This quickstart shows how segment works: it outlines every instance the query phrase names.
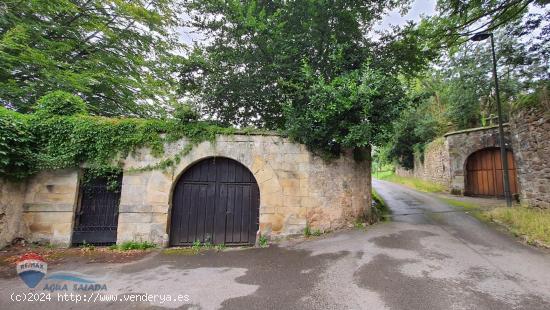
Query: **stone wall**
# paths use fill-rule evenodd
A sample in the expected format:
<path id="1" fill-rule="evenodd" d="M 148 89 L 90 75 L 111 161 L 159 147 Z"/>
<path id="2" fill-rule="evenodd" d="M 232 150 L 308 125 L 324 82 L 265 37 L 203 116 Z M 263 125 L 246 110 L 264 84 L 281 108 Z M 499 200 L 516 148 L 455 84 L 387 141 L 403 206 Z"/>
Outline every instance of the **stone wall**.
<path id="1" fill-rule="evenodd" d="M 305 147 L 278 136 L 250 135 L 236 135 L 232 136 L 219 136 L 214 143 L 204 142 L 195 147 L 170 171 L 136 171 L 143 167 L 155 165 L 163 159 L 153 157 L 148 149 L 143 149 L 126 158 L 119 215 L 118 243 L 129 240 L 147 240 L 157 243 L 167 244 L 168 218 L 171 205 L 171 193 L 178 178 L 190 165 L 204 158 L 216 156 L 226 157 L 236 160 L 248 168 L 255 177 L 260 189 L 260 229 L 262 233 L 276 237 L 302 233 L 306 226 L 323 230 L 340 228 L 370 210 L 370 160 L 359 163 L 354 161 L 352 153 L 328 163 L 310 154 Z M 165 146 L 165 158 L 173 157 L 187 147 L 186 139 Z"/>
<path id="2" fill-rule="evenodd" d="M 117 232 L 118 243 L 130 240 L 149 241 L 164 245 L 168 243 L 169 220 L 173 190 L 178 179 L 189 166 L 205 158 L 219 156 L 237 160 L 252 172 L 259 186 L 260 194 L 260 208 L 259 225 L 262 234 L 278 237 L 301 233 L 308 226 L 313 229 L 328 230 L 337 229 L 350 224 L 358 217 L 370 212 L 371 200 L 370 160 L 356 162 L 351 153 L 329 162 L 314 156 L 302 145 L 294 143 L 283 137 L 272 135 L 234 135 L 230 136 L 218 136 L 215 142 L 203 142 L 184 154 L 188 144 L 185 139 L 166 145 L 163 157 L 155 158 L 147 148 L 140 149 L 121 161 L 124 166 Z M 0 181 L 1 198 L 0 203 L 0 214 L 4 213 L 8 224 L 2 224 L 2 242 L 9 242 L 17 233 L 6 234 L 6 230 L 18 232 L 30 241 L 39 241 L 70 246 L 79 190 L 79 169 L 40 172 L 20 187 Z M 162 161 L 180 156 L 178 164 L 166 170 L 149 169 Z M 18 222 L 24 224 L 16 228 Z"/>
<path id="3" fill-rule="evenodd" d="M 525 109 L 517 112 L 512 116 L 510 122 L 512 134 L 512 143 L 516 160 L 517 174 L 520 185 L 521 201 L 529 206 L 546 208 L 550 208 L 550 109 L 542 107 Z"/>
<path id="4" fill-rule="evenodd" d="M 540 106 L 522 109 L 513 113 L 510 119 L 510 124 L 504 124 L 506 148 L 513 150 L 521 202 L 530 206 L 546 208 L 550 208 L 550 103 L 543 101 Z M 465 167 L 467 159 L 472 153 L 487 148 L 500 148 L 498 126 L 491 127 L 477 128 L 453 132 L 446 134 L 444 143 L 437 146 L 432 143 L 426 149 L 424 162 L 415 157 L 415 170 L 408 170 L 398 167 L 396 173 L 403 176 L 411 176 L 445 185 L 445 178 L 447 178 L 447 184 L 451 192 L 457 194 L 463 194 L 465 187 Z"/>
<path id="5" fill-rule="evenodd" d="M 28 180 L 26 191 L 24 196 L 23 213 L 23 217 L 24 223 L 28 232 L 27 239 L 34 242 L 48 242 L 54 244 L 67 246 L 70 245 L 74 218 L 74 213 L 78 196 L 78 171 L 75 169 L 65 169 L 67 170 L 45 171 L 40 173 Z"/>
<path id="6" fill-rule="evenodd" d="M 409 177 L 414 177 L 441 185 L 448 189 L 450 182 L 449 155 L 447 141 L 443 138 L 439 138 L 429 143 L 425 148 L 423 158 L 419 158 L 415 155 L 414 170 L 409 170 L 402 167 L 396 167 L 396 174 Z"/>
<path id="7" fill-rule="evenodd" d="M 26 182 L 15 183 L 0 179 L 0 249 L 9 244 L 16 238 L 20 238 L 25 236 L 25 232 L 24 225 L 22 225 L 22 214 L 24 197 L 26 186 Z"/>

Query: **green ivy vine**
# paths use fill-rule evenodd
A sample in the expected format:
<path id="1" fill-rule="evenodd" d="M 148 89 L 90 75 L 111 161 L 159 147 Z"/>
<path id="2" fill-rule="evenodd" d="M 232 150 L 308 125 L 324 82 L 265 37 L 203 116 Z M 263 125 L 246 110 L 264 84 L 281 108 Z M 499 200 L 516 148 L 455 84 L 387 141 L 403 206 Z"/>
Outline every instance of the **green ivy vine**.
<path id="1" fill-rule="evenodd" d="M 83 114 L 61 115 L 44 113 L 22 114 L 0 107 L 0 177 L 19 180 L 29 177 L 39 171 L 85 166 L 90 176 L 107 176 L 122 170 L 122 160 L 131 153 L 142 147 L 151 148 L 153 156 L 160 157 L 164 154 L 164 145 L 186 137 L 190 143 L 173 158 L 162 160 L 159 164 L 142 169 L 164 169 L 178 163 L 194 146 L 204 141 L 214 141 L 217 134 L 235 134 L 237 129 L 222 127 L 212 123 L 190 120 L 168 119 L 107 118 Z"/>

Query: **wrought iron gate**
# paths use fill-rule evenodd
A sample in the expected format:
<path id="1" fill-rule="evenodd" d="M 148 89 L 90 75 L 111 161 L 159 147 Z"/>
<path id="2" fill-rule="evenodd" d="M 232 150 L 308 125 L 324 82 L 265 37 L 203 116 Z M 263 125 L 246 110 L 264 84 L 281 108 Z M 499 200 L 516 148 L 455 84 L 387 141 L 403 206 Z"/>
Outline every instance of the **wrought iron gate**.
<path id="1" fill-rule="evenodd" d="M 196 241 L 231 245 L 254 244 L 258 225 L 259 207 L 260 199 L 258 186 L 252 173 L 243 165 L 232 159 L 218 157 L 205 159 L 194 165 L 181 176 L 174 190 L 172 204 L 170 235 L 170 244 L 174 246 L 189 245 Z"/>
<path id="2" fill-rule="evenodd" d="M 122 173 L 108 179 L 104 177 L 91 179 L 84 182 L 80 185 L 79 201 L 75 221 L 72 243 L 76 245 L 86 243 L 100 245 L 104 245 L 116 243 L 118 218 L 118 210 L 120 199 L 122 177 Z M 110 180 L 112 184 L 108 184 Z"/>

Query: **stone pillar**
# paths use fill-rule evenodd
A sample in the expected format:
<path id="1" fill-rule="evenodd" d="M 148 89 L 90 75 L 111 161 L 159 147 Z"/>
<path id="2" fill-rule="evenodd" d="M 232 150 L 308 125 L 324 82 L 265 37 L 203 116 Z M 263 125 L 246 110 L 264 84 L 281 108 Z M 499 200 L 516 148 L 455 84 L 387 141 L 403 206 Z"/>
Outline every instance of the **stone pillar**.
<path id="1" fill-rule="evenodd" d="M 34 241 L 49 242 L 53 244 L 64 246 L 70 246 L 74 221 L 75 208 L 77 204 L 79 183 L 78 170 L 74 169 L 63 169 L 65 170 L 46 171 L 40 173 L 29 180 L 24 200 L 23 211 L 23 220 L 29 232 L 29 240 Z"/>
<path id="2" fill-rule="evenodd" d="M 124 172 L 123 176 L 121 197 L 120 202 L 117 235 L 117 244 L 127 241 L 149 241 L 166 247 L 168 241 L 167 228 L 170 194 L 172 182 L 172 174 L 156 170 L 151 171 L 137 172 Z"/>

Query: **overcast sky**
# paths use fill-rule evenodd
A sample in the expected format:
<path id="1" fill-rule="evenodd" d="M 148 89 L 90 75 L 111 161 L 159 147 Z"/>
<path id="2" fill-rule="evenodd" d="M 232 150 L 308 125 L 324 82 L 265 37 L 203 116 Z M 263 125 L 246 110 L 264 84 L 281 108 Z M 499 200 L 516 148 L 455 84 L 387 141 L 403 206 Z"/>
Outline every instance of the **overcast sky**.
<path id="1" fill-rule="evenodd" d="M 411 8 L 407 14 L 401 17 L 401 13 L 397 10 L 392 11 L 382 19 L 384 20 L 375 28 L 378 30 L 383 30 L 387 29 L 391 26 L 400 25 L 404 25 L 407 21 L 411 20 L 416 22 L 420 20 L 421 16 L 429 16 L 434 14 L 435 10 L 436 0 L 415 0 L 413 3 Z"/>

